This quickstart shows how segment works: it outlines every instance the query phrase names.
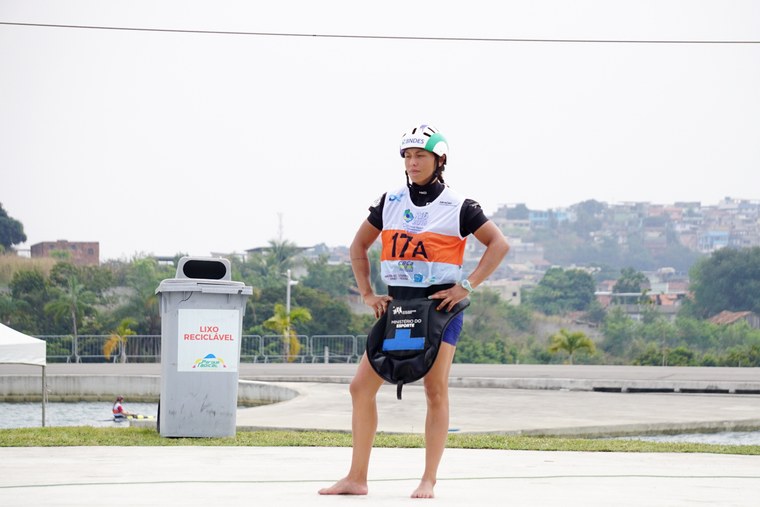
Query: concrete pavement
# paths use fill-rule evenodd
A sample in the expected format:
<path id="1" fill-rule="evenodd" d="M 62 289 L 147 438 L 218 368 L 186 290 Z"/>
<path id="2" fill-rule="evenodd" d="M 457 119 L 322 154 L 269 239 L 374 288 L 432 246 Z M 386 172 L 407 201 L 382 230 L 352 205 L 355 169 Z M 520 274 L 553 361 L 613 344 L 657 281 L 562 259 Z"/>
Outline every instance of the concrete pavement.
<path id="1" fill-rule="evenodd" d="M 369 497 L 320 497 L 315 491 L 344 476 L 351 456 L 349 448 L 137 447 L 70 447 L 62 448 L 0 448 L 0 506 L 91 506 L 117 502 L 140 506 L 189 506 L 219 504 L 230 506 L 393 505 L 419 504 L 408 498 L 423 470 L 423 449 L 373 449 Z M 752 394 L 757 384 L 757 370 L 689 369 L 539 369 L 453 370 L 451 394 L 451 431 L 538 434 L 594 435 L 714 429 L 757 429 L 760 425 L 760 395 Z M 475 450 L 447 449 L 440 468 L 434 505 L 525 506 L 692 506 L 696 505 L 755 506 L 760 495 L 760 456 L 698 454 L 604 453 Z M 268 385 L 298 392 L 296 397 L 282 403 L 238 410 L 237 428 L 350 429 L 350 400 L 345 382 L 356 365 L 282 365 L 265 368 L 254 365 L 255 375 L 241 370 L 241 377 L 280 381 Z M 393 386 L 384 386 L 378 396 L 381 432 L 422 432 L 426 401 L 420 384 L 404 387 L 404 401 L 396 401 Z M 722 387 L 700 392 L 605 392 L 594 387 L 611 382 L 670 382 L 670 387 L 692 382 Z M 114 374 L 108 365 L 83 368 L 71 364 L 66 374 L 85 375 Z M 509 382 L 536 380 L 531 389 L 509 389 Z M 144 366 L 117 369 L 120 375 L 144 371 Z M 312 382 L 293 382 L 296 371 Z M 738 385 L 749 387 L 744 394 L 736 394 Z"/>
<path id="2" fill-rule="evenodd" d="M 484 388 L 450 388 L 450 426 L 453 431 L 465 433 L 490 433 L 540 435 L 609 436 L 672 432 L 746 430 L 760 429 L 760 395 L 735 395 L 660 393 L 614 393 L 581 391 Z M 351 431 L 351 402 L 347 384 L 277 383 L 280 387 L 297 391 L 298 395 L 287 401 L 258 407 L 238 409 L 237 424 L 239 429 L 273 429 L 277 428 Z M 404 386 L 403 400 L 397 400 L 394 386 L 384 385 L 378 394 L 379 431 L 405 433 L 423 433 L 426 407 L 424 391 L 420 384 Z"/>
<path id="3" fill-rule="evenodd" d="M 173 507 L 211 505 L 240 506 L 384 506 L 417 505 L 425 501 L 437 506 L 527 506 L 674 507 L 702 505 L 755 507 L 760 496 L 760 461 L 757 456 L 686 454 L 605 453 L 472 450 L 450 449 L 444 453 L 434 501 L 409 499 L 409 495 L 416 486 L 424 461 L 423 449 L 374 449 L 372 458 L 368 497 L 322 497 L 317 490 L 345 474 L 352 450 L 343 448 L 150 447 L 75 447 L 71 448 L 0 448 L 0 505 L 7 507 L 51 506 L 98 506 L 110 504 Z"/>

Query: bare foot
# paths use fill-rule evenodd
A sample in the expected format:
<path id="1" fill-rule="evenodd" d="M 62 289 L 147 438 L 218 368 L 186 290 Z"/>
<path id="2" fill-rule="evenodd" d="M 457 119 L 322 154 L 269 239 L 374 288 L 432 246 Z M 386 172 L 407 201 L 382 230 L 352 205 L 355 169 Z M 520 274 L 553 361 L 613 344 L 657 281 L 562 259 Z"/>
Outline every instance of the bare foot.
<path id="1" fill-rule="evenodd" d="M 435 485 L 435 481 L 429 481 L 423 479 L 420 483 L 417 489 L 412 493 L 411 498 L 434 498 L 434 494 L 433 490 Z"/>
<path id="2" fill-rule="evenodd" d="M 344 478 L 337 482 L 331 487 L 321 489 L 317 492 L 321 495 L 368 495 L 368 488 L 366 482 L 356 482 L 346 478 Z"/>

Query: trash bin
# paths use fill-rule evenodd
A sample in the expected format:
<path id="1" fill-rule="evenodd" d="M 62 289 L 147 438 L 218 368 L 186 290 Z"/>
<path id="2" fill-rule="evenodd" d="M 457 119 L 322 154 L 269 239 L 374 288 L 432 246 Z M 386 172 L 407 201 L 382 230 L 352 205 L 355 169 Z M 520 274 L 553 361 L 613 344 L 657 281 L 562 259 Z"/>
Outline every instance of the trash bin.
<path id="1" fill-rule="evenodd" d="M 159 299 L 161 322 L 161 379 L 158 421 L 158 431 L 162 437 L 223 437 L 235 435 L 240 354 L 243 316 L 247 299 L 252 293 L 252 287 L 231 280 L 229 260 L 223 258 L 205 257 L 182 257 L 178 264 L 175 278 L 163 280 L 156 289 Z"/>

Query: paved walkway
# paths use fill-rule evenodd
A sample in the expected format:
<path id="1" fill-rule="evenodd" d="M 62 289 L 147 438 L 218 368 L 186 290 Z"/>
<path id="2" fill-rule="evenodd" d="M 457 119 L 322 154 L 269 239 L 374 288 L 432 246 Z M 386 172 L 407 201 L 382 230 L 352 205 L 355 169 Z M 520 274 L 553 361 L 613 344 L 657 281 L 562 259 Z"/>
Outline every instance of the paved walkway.
<path id="1" fill-rule="evenodd" d="M 76 447 L 72 448 L 0 448 L 0 505 L 7 507 L 51 506 L 98 506 L 117 503 L 133 506 L 181 507 L 211 505 L 240 506 L 382 506 L 419 505 L 422 501 L 438 506 L 528 506 L 673 507 L 703 505 L 755 507 L 760 496 L 760 460 L 757 456 L 513 451 L 447 450 L 441 465 L 435 500 L 412 500 L 407 497 L 416 486 L 424 458 L 422 449 L 374 449 L 367 497 L 321 497 L 315 492 L 345 473 L 351 450 L 344 448 L 139 447 Z"/>
<path id="2" fill-rule="evenodd" d="M 349 463 L 350 448 L 131 447 L 68 447 L 64 448 L 0 448 L 0 506 L 93 506 L 116 502 L 136 506 L 196 506 L 212 504 L 232 506 L 376 505 L 381 506 L 417 504 L 425 501 L 408 499 L 423 468 L 424 449 L 374 449 L 370 474 L 370 496 L 359 498 L 318 496 L 315 491 L 343 476 Z M 696 505 L 755 506 L 760 495 L 760 457 L 737 455 L 504 451 L 448 449 L 444 455 L 433 505 L 526 506 L 692 506 Z M 592 368 L 583 373 L 581 369 L 523 370 L 523 378 L 501 369 L 502 375 L 462 376 L 463 382 L 480 387 L 451 387 L 451 431 L 480 432 L 578 434 L 626 433 L 668 429 L 760 427 L 760 394 L 598 392 L 586 387 L 515 389 L 488 386 L 483 379 L 515 379 L 605 381 L 661 380 L 686 381 L 756 386 L 757 369 L 739 371 L 690 369 L 622 370 Z M 256 369 L 255 375 L 241 371 L 241 377 L 273 380 L 279 375 L 278 386 L 299 391 L 299 397 L 278 404 L 238 410 L 238 428 L 308 428 L 346 430 L 350 427 L 350 400 L 344 380 L 351 365 L 322 371 L 325 366 L 283 365 Z M 421 432 L 424 422 L 425 396 L 419 384 L 404 387 L 404 401 L 396 401 L 394 387 L 385 385 L 378 396 L 381 431 Z M 322 382 L 286 382 L 296 370 Z M 92 367 L 77 374 L 93 374 Z"/>
<path id="3" fill-rule="evenodd" d="M 662 393 L 614 393 L 581 391 L 484 388 L 450 388 L 451 411 L 450 424 L 452 431 L 472 433 L 538 434 L 606 436 L 674 432 L 760 429 L 760 395 L 730 395 Z M 237 424 L 240 429 L 263 429 L 278 428 L 350 431 L 351 417 L 351 403 L 347 384 L 279 383 L 281 387 L 297 390 L 300 394 L 291 400 L 259 407 L 238 409 Z M 420 385 L 404 386 L 403 401 L 396 400 L 395 387 L 388 385 L 382 387 L 378 395 L 379 431 L 413 433 L 423 433 L 426 408 L 424 392 Z"/>
<path id="4" fill-rule="evenodd" d="M 451 376 L 451 427 L 453 431 L 575 435 L 618 435 L 672 431 L 760 429 L 760 368 L 708 368 L 530 365 L 476 365 L 454 364 Z M 276 381 L 277 385 L 299 391 L 299 396 L 281 403 L 237 411 L 239 427 L 350 430 L 350 397 L 346 383 L 354 372 L 356 365 L 276 365 L 246 365 L 241 370 L 241 378 Z M 392 432 L 423 432 L 426 406 L 422 387 L 418 383 L 404 387 L 404 400 L 396 400 L 394 386 L 383 386 L 378 397 L 380 420 L 378 430 Z"/>

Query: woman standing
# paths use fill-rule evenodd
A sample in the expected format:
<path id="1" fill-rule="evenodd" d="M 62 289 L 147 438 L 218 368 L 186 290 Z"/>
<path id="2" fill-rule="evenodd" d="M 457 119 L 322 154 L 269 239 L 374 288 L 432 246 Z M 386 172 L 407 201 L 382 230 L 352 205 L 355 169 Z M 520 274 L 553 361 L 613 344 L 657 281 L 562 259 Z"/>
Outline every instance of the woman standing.
<path id="1" fill-rule="evenodd" d="M 385 193 L 371 208 L 369 216 L 360 226 L 350 248 L 353 272 L 364 303 L 373 309 L 377 319 L 384 315 L 390 300 L 426 297 L 440 301 L 436 309 L 447 311 L 464 299 L 497 268 L 509 249 L 503 234 L 485 215 L 477 202 L 461 197 L 444 184 L 443 176 L 448 156 L 448 144 L 442 134 L 432 126 L 423 124 L 410 129 L 401 139 L 400 152 L 405 161 L 406 187 Z M 445 446 L 449 425 L 448 378 L 462 324 L 461 312 L 444 331 L 437 359 L 424 379 L 427 408 L 425 428 L 426 455 L 424 472 L 420 483 L 411 496 L 415 498 L 433 498 L 438 468 Z M 341 494 L 364 495 L 368 493 L 367 478 L 370 454 L 377 427 L 376 394 L 384 381 L 372 368 L 365 353 L 361 360 L 351 384 L 353 453 L 349 474 L 331 487 L 320 490 L 320 494 Z M 378 295 L 373 292 L 370 281 L 370 267 L 367 251 L 380 235 L 382 242 L 381 271 L 383 279 L 388 286 L 389 295 Z M 466 278 L 462 279 L 462 267 L 466 237 L 473 234 L 486 248 L 477 266 Z"/>

